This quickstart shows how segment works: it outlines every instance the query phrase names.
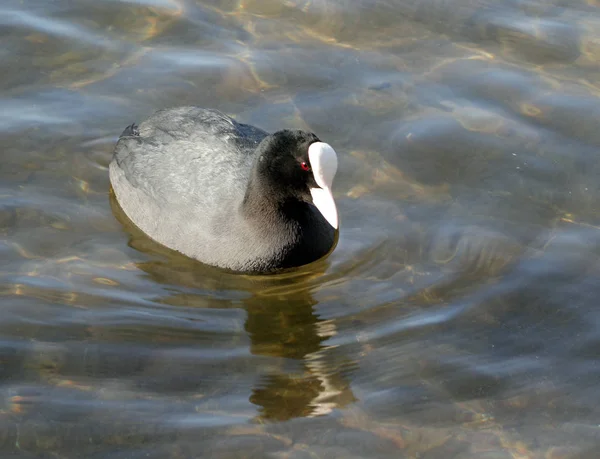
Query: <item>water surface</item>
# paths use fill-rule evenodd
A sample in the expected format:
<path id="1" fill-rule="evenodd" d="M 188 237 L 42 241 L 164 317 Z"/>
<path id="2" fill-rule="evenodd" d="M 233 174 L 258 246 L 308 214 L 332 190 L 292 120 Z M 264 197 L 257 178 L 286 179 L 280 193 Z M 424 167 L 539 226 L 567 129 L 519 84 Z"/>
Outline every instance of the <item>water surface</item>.
<path id="1" fill-rule="evenodd" d="M 3 142 L 0 175 L 0 456 L 4 458 L 248 458 L 595 459 L 600 442 L 600 205 L 600 4 L 595 0 L 391 0 L 194 1 L 190 0 L 4 1 L 0 7 L 0 134 Z M 185 104 L 212 107 L 267 130 L 305 127 L 336 148 L 341 160 L 334 190 L 341 214 L 340 243 L 331 257 L 284 276 L 233 276 L 181 257 L 154 244 L 124 221 L 109 194 L 108 165 L 116 138 L 125 126 L 162 108 Z"/>

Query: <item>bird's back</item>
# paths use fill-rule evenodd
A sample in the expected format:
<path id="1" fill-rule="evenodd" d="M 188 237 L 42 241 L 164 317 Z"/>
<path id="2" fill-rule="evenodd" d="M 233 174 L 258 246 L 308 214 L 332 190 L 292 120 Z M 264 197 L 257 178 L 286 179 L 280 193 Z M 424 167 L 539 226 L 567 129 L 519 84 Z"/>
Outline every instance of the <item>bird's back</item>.
<path id="1" fill-rule="evenodd" d="M 241 252 L 244 237 L 232 233 L 239 225 L 237 215 L 245 193 L 256 147 L 267 133 L 257 128 L 239 123 L 217 111 L 193 107 L 181 107 L 158 111 L 136 128 L 127 129 L 118 141 L 110 168 L 110 179 L 119 203 L 127 215 L 140 229 L 159 242 L 191 256 L 211 262 L 224 257 L 240 257 L 236 254 L 220 252 Z M 234 247 L 237 240 L 241 247 Z"/>

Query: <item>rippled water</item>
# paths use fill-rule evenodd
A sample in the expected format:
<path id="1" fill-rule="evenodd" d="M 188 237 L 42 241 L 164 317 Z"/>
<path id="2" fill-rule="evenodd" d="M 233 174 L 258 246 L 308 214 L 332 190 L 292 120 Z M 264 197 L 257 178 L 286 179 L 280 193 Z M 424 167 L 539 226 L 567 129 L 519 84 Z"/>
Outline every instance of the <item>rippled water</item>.
<path id="1" fill-rule="evenodd" d="M 325 0 L 249 1 L 137 0 L 4 0 L 0 6 L 0 130 L 2 138 L 0 181 L 0 454 L 2 458 L 422 458 L 522 459 L 597 458 L 600 441 L 600 5 L 597 0 Z M 338 248 L 329 258 L 282 277 L 234 276 L 172 254 L 128 227 L 109 195 L 108 165 L 116 138 L 127 124 L 144 119 L 156 109 L 183 104 L 213 107 L 270 131 L 290 126 L 312 129 L 341 154 L 335 190 L 342 226 Z"/>

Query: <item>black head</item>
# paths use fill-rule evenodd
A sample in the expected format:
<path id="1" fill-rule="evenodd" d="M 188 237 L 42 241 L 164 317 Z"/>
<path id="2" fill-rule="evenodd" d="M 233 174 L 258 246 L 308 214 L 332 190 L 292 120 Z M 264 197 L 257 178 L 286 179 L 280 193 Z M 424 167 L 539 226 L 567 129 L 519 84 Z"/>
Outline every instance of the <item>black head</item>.
<path id="1" fill-rule="evenodd" d="M 281 130 L 264 138 L 257 148 L 256 170 L 259 180 L 269 187 L 271 191 L 279 194 L 292 196 L 305 200 L 310 200 L 310 188 L 317 187 L 309 159 L 309 145 L 321 141 L 315 134 L 299 130 Z"/>

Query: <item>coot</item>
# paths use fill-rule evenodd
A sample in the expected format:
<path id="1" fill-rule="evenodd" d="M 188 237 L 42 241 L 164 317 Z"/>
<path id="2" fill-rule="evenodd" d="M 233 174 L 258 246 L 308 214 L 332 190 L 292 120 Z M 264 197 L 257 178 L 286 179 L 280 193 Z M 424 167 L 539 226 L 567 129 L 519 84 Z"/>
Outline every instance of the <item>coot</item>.
<path id="1" fill-rule="evenodd" d="M 337 166 L 337 156 L 332 147 L 320 141 L 315 134 L 299 130 L 283 130 L 270 134 L 256 127 L 239 123 L 218 111 L 196 107 L 179 107 L 159 111 L 138 126 L 133 124 L 125 129 L 118 140 L 109 169 L 110 179 L 117 201 L 130 220 L 155 241 L 203 263 L 239 272 L 266 273 L 306 264 L 325 256 L 332 250 L 338 225 L 338 215 L 331 189 Z"/>

